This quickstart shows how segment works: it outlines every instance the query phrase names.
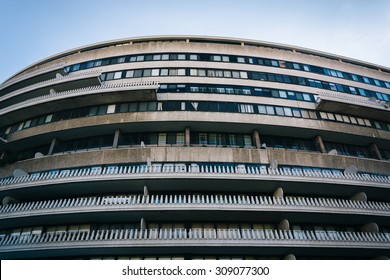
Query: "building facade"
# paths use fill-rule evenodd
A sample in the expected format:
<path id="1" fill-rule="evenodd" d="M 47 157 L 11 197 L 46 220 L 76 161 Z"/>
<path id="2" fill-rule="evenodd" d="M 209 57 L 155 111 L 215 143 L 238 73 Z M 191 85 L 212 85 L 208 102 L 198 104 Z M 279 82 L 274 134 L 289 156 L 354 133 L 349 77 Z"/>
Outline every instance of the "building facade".
<path id="1" fill-rule="evenodd" d="M 191 36 L 163 36 L 124 39 L 85 46 L 52 56 L 23 69 L 0 85 L 0 241 L 0 259 L 248 259 L 364 259 L 389 258 L 390 251 L 390 68 L 303 48 L 243 39 Z"/>

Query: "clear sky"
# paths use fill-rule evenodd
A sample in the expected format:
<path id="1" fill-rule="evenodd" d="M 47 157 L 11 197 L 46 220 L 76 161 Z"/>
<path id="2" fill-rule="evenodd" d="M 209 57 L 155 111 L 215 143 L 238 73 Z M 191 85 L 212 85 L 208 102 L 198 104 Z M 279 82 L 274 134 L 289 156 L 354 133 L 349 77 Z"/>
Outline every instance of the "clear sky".
<path id="1" fill-rule="evenodd" d="M 0 61 L 0 82 L 25 67 L 48 56 L 73 48 L 97 42 L 128 37 L 155 35 L 202 35 L 236 37 L 288 44 L 334 53 L 390 67 L 390 0 L 228 0 L 84 0 L 0 0 L 0 24 L 1 28 Z"/>

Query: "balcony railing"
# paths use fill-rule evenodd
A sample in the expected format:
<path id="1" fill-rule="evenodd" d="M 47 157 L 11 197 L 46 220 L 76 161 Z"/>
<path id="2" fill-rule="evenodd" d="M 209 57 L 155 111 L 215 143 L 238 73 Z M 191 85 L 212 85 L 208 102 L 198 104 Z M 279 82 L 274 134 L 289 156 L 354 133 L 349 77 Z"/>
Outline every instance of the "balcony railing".
<path id="1" fill-rule="evenodd" d="M 293 196 L 282 197 L 266 196 L 240 195 L 191 195 L 174 194 L 170 195 L 127 195 L 73 198 L 19 203 L 0 206 L 0 219 L 18 217 L 22 215 L 44 215 L 50 212 L 60 211 L 62 215 L 65 211 L 87 212 L 85 211 L 99 211 L 106 209 L 110 211 L 117 210 L 121 211 L 126 210 L 152 209 L 156 210 L 167 209 L 177 210 L 182 206 L 193 209 L 202 210 L 239 210 L 243 207 L 246 211 L 253 210 L 301 211 L 307 212 L 319 210 L 324 212 L 330 211 L 353 214 L 375 215 L 390 215 L 390 203 L 369 201 L 358 201 L 341 199 L 325 198 L 291 197 Z"/>
<path id="2" fill-rule="evenodd" d="M 206 229 L 194 228 L 190 229 L 180 228 L 170 229 L 144 229 L 92 230 L 79 231 L 55 232 L 37 234 L 17 235 L 4 235 L 0 237 L 0 252 L 16 250 L 31 249 L 42 249 L 42 247 L 50 249 L 54 244 L 56 249 L 62 245 L 66 248 L 71 249 L 73 245 L 78 248 L 82 247 L 101 246 L 110 246 L 110 240 L 112 245 L 130 246 L 134 245 L 153 246 L 187 246 L 202 245 L 215 246 L 219 241 L 223 242 L 224 246 L 234 245 L 273 246 L 287 246 L 308 245 L 322 247 L 332 247 L 337 248 L 344 247 L 361 248 L 361 246 L 384 249 L 390 249 L 390 236 L 386 233 L 351 232 L 337 231 L 328 232 L 324 231 L 294 230 L 267 230 L 245 229 Z"/>
<path id="3" fill-rule="evenodd" d="M 234 178 L 240 178 L 240 176 L 250 176 L 251 178 L 276 179 L 301 180 L 307 178 L 320 179 L 324 182 L 342 182 L 349 181 L 384 184 L 386 185 L 390 184 L 390 175 L 380 175 L 355 173 L 344 173 L 338 170 L 311 170 L 307 168 L 294 168 L 287 167 L 271 168 L 264 165 L 254 166 L 249 166 L 242 164 L 238 164 L 234 166 L 230 165 L 195 164 L 187 165 L 183 163 L 165 163 L 167 164 L 137 165 L 105 166 L 105 167 L 98 166 L 81 168 L 58 170 L 40 172 L 18 177 L 7 177 L 0 180 L 0 186 L 5 186 L 38 182 L 58 182 L 81 181 L 93 179 L 126 179 L 141 175 L 146 178 L 153 175 L 201 175 L 203 174 L 208 176 L 213 175 L 234 176 Z"/>
<path id="4" fill-rule="evenodd" d="M 91 94 L 98 93 L 105 91 L 111 91 L 117 89 L 121 91 L 129 90 L 133 90 L 135 88 L 148 88 L 152 87 L 157 89 L 159 84 L 157 81 L 145 81 L 143 82 L 134 82 L 111 84 L 105 84 L 97 86 L 93 86 L 68 90 L 40 96 L 18 103 L 12 105 L 0 110 L 0 115 L 6 114 L 15 110 L 20 109 L 31 106 L 36 104 L 48 102 L 64 98 L 65 97 L 72 97 Z"/>
<path id="5" fill-rule="evenodd" d="M 66 82 L 66 81 L 75 79 L 79 78 L 96 77 L 100 76 L 100 71 L 95 70 L 91 70 L 89 71 L 85 71 L 78 73 L 74 73 L 56 78 L 43 81 L 23 88 L 12 92 L 12 93 L 4 95 L 5 96 L 0 97 L 0 102 L 3 100 L 28 92 L 35 89 L 44 87 L 49 86 L 53 84 L 57 84 L 60 82 Z"/>
<path id="6" fill-rule="evenodd" d="M 40 68 L 31 72 L 25 73 L 26 74 L 21 74 L 16 77 L 10 79 L 0 85 L 0 90 L 1 90 L 9 86 L 10 85 L 18 82 L 47 72 L 50 71 L 61 69 L 66 65 L 66 62 L 61 62 L 63 63 L 59 63 L 51 65 L 46 67 Z"/>

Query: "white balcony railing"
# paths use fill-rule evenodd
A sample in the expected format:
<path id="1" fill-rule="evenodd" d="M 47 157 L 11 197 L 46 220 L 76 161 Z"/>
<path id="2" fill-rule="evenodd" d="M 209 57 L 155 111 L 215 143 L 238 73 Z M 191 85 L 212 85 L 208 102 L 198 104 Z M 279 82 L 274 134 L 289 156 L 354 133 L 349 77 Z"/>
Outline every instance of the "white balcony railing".
<path id="1" fill-rule="evenodd" d="M 104 167 L 99 166 L 58 170 L 39 172 L 20 177 L 7 177 L 0 180 L 0 186 L 33 184 L 35 182 L 46 182 L 57 183 L 75 181 L 81 181 L 93 179 L 130 179 L 134 176 L 142 176 L 146 178 L 153 175 L 186 175 L 216 175 L 231 176 L 235 178 L 240 178 L 240 176 L 250 176 L 251 178 L 268 179 L 277 179 L 284 178 L 287 180 L 305 180 L 306 178 L 321 179 L 321 182 L 359 182 L 374 183 L 388 185 L 390 184 L 390 175 L 377 175 L 365 173 L 362 174 L 344 173 L 338 170 L 312 170 L 308 168 L 288 167 L 271 168 L 266 166 L 247 166 L 243 164 L 218 166 L 210 164 L 192 164 L 188 165 L 181 163 L 165 163 L 167 164 L 137 165 L 106 166 Z"/>
<path id="2" fill-rule="evenodd" d="M 63 63 L 59 63 L 51 65 L 46 67 L 40 68 L 31 72 L 25 73 L 26 74 L 21 74 L 15 77 L 8 80 L 2 84 L 0 86 L 0 90 L 1 90 L 11 85 L 26 79 L 51 71 L 61 69 L 66 65 L 66 62 L 61 62 Z"/>
<path id="3" fill-rule="evenodd" d="M 291 196 L 284 197 L 264 196 L 242 195 L 226 195 L 222 194 L 218 195 L 193 195 L 171 194 L 169 195 L 125 195 L 94 197 L 86 197 L 39 201 L 10 204 L 4 206 L 0 206 L 0 219 L 12 217 L 18 217 L 21 215 L 45 215 L 46 213 L 60 210 L 62 214 L 66 211 L 82 211 L 82 212 L 106 209 L 110 211 L 117 209 L 120 210 L 140 210 L 139 206 L 143 206 L 141 209 L 145 208 L 158 210 L 162 208 L 176 210 L 181 206 L 188 207 L 192 209 L 216 210 L 229 210 L 240 209 L 242 205 L 247 210 L 261 210 L 300 211 L 310 212 L 320 208 L 323 212 L 330 211 L 338 211 L 344 213 L 366 215 L 372 214 L 383 215 L 390 215 L 390 203 L 369 201 L 358 201 L 342 199 L 324 198 L 293 197 Z"/>
<path id="4" fill-rule="evenodd" d="M 93 86 L 69 90 L 40 96 L 23 101 L 12 105 L 0 110 L 0 115 L 1 115 L 20 109 L 28 107 L 34 105 L 38 104 L 52 101 L 66 97 L 72 97 L 97 93 L 105 91 L 111 91 L 117 89 L 122 91 L 127 90 L 134 90 L 134 88 L 148 88 L 152 87 L 157 89 L 159 83 L 156 81 L 145 81 L 143 82 L 133 82 L 110 84 L 105 84 L 97 86 Z"/>
<path id="5" fill-rule="evenodd" d="M 85 246 L 89 247 L 93 244 L 99 247 L 99 243 L 103 246 L 110 246 L 110 241 L 113 241 L 113 245 L 117 246 L 120 240 L 124 246 L 127 243 L 133 244 L 142 243 L 146 245 L 154 246 L 171 244 L 171 246 L 184 245 L 189 245 L 207 243 L 212 246 L 221 241 L 227 247 L 230 243 L 246 245 L 249 242 L 254 245 L 265 245 L 273 244 L 277 246 L 300 245 L 306 244 L 307 245 L 327 247 L 358 247 L 362 246 L 389 249 L 390 247 L 390 234 L 384 233 L 350 232 L 338 231 L 326 232 L 328 231 L 287 230 L 267 230 L 245 229 L 206 229 L 194 228 L 190 229 L 181 228 L 169 229 L 144 229 L 92 230 L 43 233 L 39 234 L 17 235 L 10 234 L 0 236 L 0 252 L 12 250 L 16 246 L 20 251 L 24 248 L 31 250 L 35 244 L 38 250 L 40 246 L 53 244 L 58 248 L 62 242 L 68 249 L 72 248 L 71 242 L 79 248 L 83 246 L 83 241 Z M 169 239 L 174 242 L 168 243 Z"/>

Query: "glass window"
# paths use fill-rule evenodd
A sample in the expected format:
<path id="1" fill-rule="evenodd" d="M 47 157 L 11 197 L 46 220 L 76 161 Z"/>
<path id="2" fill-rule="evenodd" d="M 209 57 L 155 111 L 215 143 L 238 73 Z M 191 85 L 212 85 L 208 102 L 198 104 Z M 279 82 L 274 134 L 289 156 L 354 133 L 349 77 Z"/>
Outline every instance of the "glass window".
<path id="1" fill-rule="evenodd" d="M 130 71 L 126 71 L 126 73 L 125 77 L 128 78 L 132 78 L 134 75 L 134 70 L 128 70 Z"/>
<path id="2" fill-rule="evenodd" d="M 224 77 L 227 78 L 231 78 L 232 76 L 232 75 L 231 71 L 224 71 Z"/>
<path id="3" fill-rule="evenodd" d="M 232 71 L 232 77 L 235 78 L 240 78 L 240 72 L 236 71 Z"/>
<path id="4" fill-rule="evenodd" d="M 301 109 L 300 111 L 303 118 L 310 118 L 309 114 L 307 110 L 303 110 Z"/>
<path id="5" fill-rule="evenodd" d="M 199 133 L 199 144 L 204 145 L 208 144 L 207 143 L 207 133 Z"/>
<path id="6" fill-rule="evenodd" d="M 294 108 L 292 110 L 294 118 L 295 117 L 299 117 L 300 119 L 301 115 L 300 109 Z"/>
<path id="7" fill-rule="evenodd" d="M 355 117 L 350 116 L 349 118 L 350 118 L 351 123 L 356 124 L 357 124 L 357 121 Z"/>
<path id="8" fill-rule="evenodd" d="M 155 54 L 157 55 L 153 55 L 153 60 L 157 60 L 155 61 L 160 60 L 161 60 L 161 55 L 159 54 Z"/>
<path id="9" fill-rule="evenodd" d="M 222 61 L 225 62 L 229 62 L 230 60 L 228 56 L 222 56 Z"/>
<path id="10" fill-rule="evenodd" d="M 105 80 L 110 81 L 108 80 L 113 80 L 114 78 L 114 74 L 112 71 L 111 73 L 107 73 L 106 76 Z"/>
<path id="11" fill-rule="evenodd" d="M 169 60 L 169 54 L 164 54 L 161 56 L 161 60 Z"/>
<path id="12" fill-rule="evenodd" d="M 144 77 L 148 77 L 152 75 L 151 74 L 152 70 L 150 69 L 144 69 L 143 71 L 143 75 Z"/>
<path id="13" fill-rule="evenodd" d="M 237 62 L 240 63 L 245 63 L 245 58 L 243 57 L 237 57 Z"/>
<path id="14" fill-rule="evenodd" d="M 136 70 L 134 72 L 134 77 L 142 77 L 142 70 L 140 69 Z"/>
<path id="15" fill-rule="evenodd" d="M 158 138 L 158 145 L 165 145 L 166 143 L 167 138 L 167 134 L 165 133 L 159 133 Z"/>
<path id="16" fill-rule="evenodd" d="M 184 54 L 178 54 L 178 55 L 177 59 L 180 60 L 185 60 L 186 59 L 186 55 Z"/>
<path id="17" fill-rule="evenodd" d="M 108 105 L 107 110 L 107 114 L 115 113 L 115 109 L 116 105 L 114 104 L 112 105 Z"/>
<path id="18" fill-rule="evenodd" d="M 169 70 L 167 69 L 160 69 L 160 76 L 168 76 L 169 72 Z"/>
<path id="19" fill-rule="evenodd" d="M 279 91 L 279 94 L 281 98 L 287 98 L 287 94 L 286 91 Z"/>
<path id="20" fill-rule="evenodd" d="M 293 114 L 291 108 L 285 107 L 284 108 L 284 114 L 287 116 L 293 116 Z"/>
<path id="21" fill-rule="evenodd" d="M 53 115 L 54 114 L 49 114 L 51 115 L 47 115 L 45 119 L 45 123 L 48 123 L 52 121 Z"/>
<path id="22" fill-rule="evenodd" d="M 327 116 L 329 120 L 335 120 L 335 117 L 333 113 L 327 113 Z"/>
<path id="23" fill-rule="evenodd" d="M 222 61 L 221 56 L 220 56 L 215 55 L 211 57 L 213 61 L 221 61 L 221 59 Z"/>
<path id="24" fill-rule="evenodd" d="M 320 115 L 321 119 L 328 119 L 327 113 L 324 112 L 320 112 Z"/>
<path id="25" fill-rule="evenodd" d="M 265 105 L 258 105 L 258 112 L 261 114 L 267 114 L 266 107 Z"/>
<path id="26" fill-rule="evenodd" d="M 279 67 L 279 65 L 278 61 L 274 60 L 271 60 L 271 65 L 275 67 Z"/>
<path id="27" fill-rule="evenodd" d="M 368 119 L 364 119 L 364 122 L 366 126 L 372 126 L 370 121 Z"/>
<path id="28" fill-rule="evenodd" d="M 198 76 L 202 76 L 205 77 L 206 75 L 206 70 L 204 69 L 198 69 Z"/>
<path id="29" fill-rule="evenodd" d="M 361 118 L 357 118 L 358 123 L 359 125 L 363 125 L 364 127 L 365 123 L 364 120 Z"/>
<path id="30" fill-rule="evenodd" d="M 190 60 L 198 60 L 198 55 L 192 54 L 190 56 Z"/>
<path id="31" fill-rule="evenodd" d="M 185 69 L 178 69 L 177 71 L 177 75 L 180 76 L 185 76 L 186 72 L 185 74 Z"/>
<path id="32" fill-rule="evenodd" d="M 198 74 L 198 70 L 196 69 L 190 69 L 190 75 L 193 76 L 197 76 Z"/>
<path id="33" fill-rule="evenodd" d="M 183 145 L 185 144 L 185 134 L 180 132 L 178 133 L 176 133 L 176 144 Z"/>
<path id="34" fill-rule="evenodd" d="M 161 70 L 157 69 L 152 69 L 151 74 L 151 76 L 159 76 L 159 71 Z"/>
<path id="35" fill-rule="evenodd" d="M 284 116 L 284 111 L 282 107 L 275 107 L 276 113 L 277 115 Z"/>
<path id="36" fill-rule="evenodd" d="M 178 69 L 169 69 L 169 76 L 177 76 L 178 74 Z"/>
<path id="37" fill-rule="evenodd" d="M 144 56 L 142 55 L 138 56 L 137 57 L 137 61 L 144 61 Z"/>
<path id="38" fill-rule="evenodd" d="M 241 79 L 248 79 L 248 75 L 247 72 L 241 71 L 240 74 Z"/>
<path id="39" fill-rule="evenodd" d="M 342 115 L 343 121 L 347 123 L 350 123 L 350 120 L 348 116 Z"/>
<path id="40" fill-rule="evenodd" d="M 336 120 L 339 121 L 343 122 L 343 119 L 341 115 L 337 114 L 335 114 Z"/>
<path id="41" fill-rule="evenodd" d="M 267 114 L 274 115 L 275 115 L 275 110 L 273 106 L 266 106 Z"/>

